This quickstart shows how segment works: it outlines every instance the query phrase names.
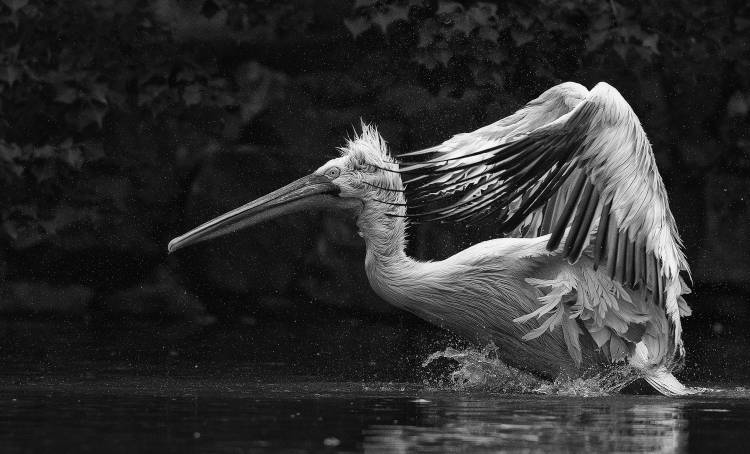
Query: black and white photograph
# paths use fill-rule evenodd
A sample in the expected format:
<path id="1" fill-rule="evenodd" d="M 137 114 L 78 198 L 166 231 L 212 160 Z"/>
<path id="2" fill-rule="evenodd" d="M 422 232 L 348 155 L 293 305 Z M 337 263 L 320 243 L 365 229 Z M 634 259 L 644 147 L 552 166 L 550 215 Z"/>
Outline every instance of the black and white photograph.
<path id="1" fill-rule="evenodd" d="M 0 453 L 660 453 L 747 452 L 750 444 L 750 4 L 743 0 L 456 0 L 0 0 Z"/>

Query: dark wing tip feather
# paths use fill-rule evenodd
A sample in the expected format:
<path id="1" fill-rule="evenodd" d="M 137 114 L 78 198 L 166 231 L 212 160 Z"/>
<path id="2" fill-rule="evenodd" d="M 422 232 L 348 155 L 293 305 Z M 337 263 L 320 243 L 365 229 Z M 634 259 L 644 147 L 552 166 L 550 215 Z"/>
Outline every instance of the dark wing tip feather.
<path id="1" fill-rule="evenodd" d="M 584 172 L 579 172 L 576 180 L 569 194 L 565 207 L 560 215 L 557 219 L 554 227 L 551 232 L 550 238 L 547 245 L 547 249 L 551 251 L 558 248 L 577 202 L 580 196 L 582 190 L 586 182 L 587 178 Z"/>
<path id="2" fill-rule="evenodd" d="M 606 240 L 609 228 L 609 219 L 612 202 L 611 200 L 603 205 L 598 225 L 597 235 L 593 252 L 594 269 L 597 269 L 603 257 L 606 253 L 606 248 L 607 244 Z"/>
<path id="3" fill-rule="evenodd" d="M 597 190 L 589 183 L 591 190 L 584 208 L 583 203 L 579 207 L 580 212 L 578 216 L 580 220 L 577 219 L 574 225 L 578 225 L 574 238 L 570 236 L 568 242 L 572 243 L 569 249 L 566 242 L 566 249 L 568 249 L 567 258 L 572 265 L 579 260 L 583 252 L 584 246 L 590 234 L 595 213 L 599 203 L 599 195 Z M 572 235 L 572 229 L 569 235 Z"/>

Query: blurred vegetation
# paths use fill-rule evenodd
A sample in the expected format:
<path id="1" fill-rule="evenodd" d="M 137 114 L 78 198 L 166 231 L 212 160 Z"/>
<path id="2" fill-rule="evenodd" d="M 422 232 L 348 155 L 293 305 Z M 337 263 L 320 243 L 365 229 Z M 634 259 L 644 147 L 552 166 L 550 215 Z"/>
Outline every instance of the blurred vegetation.
<path id="1" fill-rule="evenodd" d="M 11 0 L 2 2 L 0 37 L 3 51 L 0 55 L 0 99 L 3 117 L 0 123 L 3 194 L 2 215 L 3 233 L 14 247 L 23 248 L 52 238 L 55 233 L 74 224 L 85 229 L 103 228 L 129 214 L 129 200 L 123 200 L 124 191 L 110 179 L 128 177 L 126 184 L 145 186 L 140 204 L 163 205 L 164 193 L 157 189 L 164 180 L 165 165 L 180 165 L 172 156 L 149 156 L 140 151 L 137 137 L 129 145 L 110 142 L 119 121 L 136 120 L 132 133 L 149 135 L 149 130 L 174 122 L 188 122 L 197 115 L 212 119 L 203 123 L 203 133 L 235 139 L 241 124 L 247 122 L 277 93 L 276 86 L 284 77 L 253 63 L 229 67 L 223 66 L 210 42 L 214 39 L 228 40 L 234 44 L 257 39 L 274 40 L 280 26 L 278 22 L 284 15 L 295 15 L 290 6 L 266 5 L 264 12 L 230 2 L 218 2 L 213 13 L 189 3 L 164 1 L 107 1 L 85 0 L 66 2 Z M 175 150 L 164 150 L 155 154 L 173 154 Z"/>
<path id="2" fill-rule="evenodd" d="M 165 256 L 166 241 L 191 226 L 316 167 L 330 156 L 360 118 L 377 123 L 395 150 L 428 146 L 506 115 L 553 84 L 572 79 L 590 87 L 602 79 L 617 87 L 636 110 L 652 140 L 698 280 L 744 286 L 750 276 L 750 254 L 746 254 L 748 206 L 744 196 L 750 188 L 750 7 L 745 1 L 510 1 L 502 3 L 407 0 L 380 1 L 90 0 L 4 0 L 0 1 L 0 263 L 6 280 L 92 287 L 90 305 L 115 309 L 120 299 L 132 306 L 133 294 L 176 295 L 185 287 L 200 294 L 269 297 L 268 305 L 280 306 L 279 299 L 310 299 L 359 308 L 380 308 L 357 266 L 363 250 L 350 223 L 329 216 L 245 234 L 250 238 L 236 247 L 221 243 L 186 253 L 182 268 Z M 414 254 L 435 257 L 465 245 L 455 231 L 429 225 L 414 233 Z M 163 304 L 167 307 L 197 306 L 192 296 L 189 303 Z M 471 234 L 491 235 L 491 225 Z M 38 294 L 55 295 L 47 286 Z M 5 296 L 20 292 L 13 286 Z"/>

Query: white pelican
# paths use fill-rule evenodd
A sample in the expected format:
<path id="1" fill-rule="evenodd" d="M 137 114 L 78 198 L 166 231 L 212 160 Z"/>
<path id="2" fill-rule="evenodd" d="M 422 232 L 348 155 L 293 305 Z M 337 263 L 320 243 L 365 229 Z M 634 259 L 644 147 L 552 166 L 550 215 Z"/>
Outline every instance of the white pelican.
<path id="1" fill-rule="evenodd" d="M 690 292 L 679 272 L 689 272 L 675 224 L 649 142 L 634 112 L 616 89 L 602 82 L 589 91 L 580 84 L 567 82 L 551 88 L 512 115 L 470 133 L 459 134 L 435 147 L 401 156 L 429 158 L 400 168 L 374 127 L 363 125 L 363 132 L 341 148 L 341 156 L 326 163 L 309 176 L 214 219 L 169 242 L 169 252 L 293 211 L 333 206 L 356 211 L 358 228 L 366 244 L 365 271 L 375 292 L 390 303 L 478 343 L 497 343 L 502 361 L 550 380 L 562 373 L 573 376 L 613 363 L 630 363 L 657 391 L 671 396 L 688 392 L 671 373 L 684 359 L 680 318 L 691 312 L 681 295 Z M 482 242 L 441 261 L 417 261 L 404 254 L 409 219 L 465 222 L 487 217 L 508 231 L 508 237 Z M 405 173 L 410 177 L 408 213 L 402 177 Z"/>

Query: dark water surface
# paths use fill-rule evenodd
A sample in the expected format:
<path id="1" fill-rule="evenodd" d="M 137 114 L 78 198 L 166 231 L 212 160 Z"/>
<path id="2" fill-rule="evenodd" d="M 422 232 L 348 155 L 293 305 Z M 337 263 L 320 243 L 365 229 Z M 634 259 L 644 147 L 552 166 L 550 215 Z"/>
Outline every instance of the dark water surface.
<path id="1" fill-rule="evenodd" d="M 155 328 L 146 326 L 114 330 L 87 327 L 28 323 L 2 325 L 0 385 L 0 453 L 53 452 L 207 452 L 228 453 L 303 452 L 747 452 L 750 448 L 750 393 L 746 381 L 693 381 L 692 385 L 714 388 L 701 394 L 682 398 L 624 395 L 593 397 L 453 391 L 422 384 L 419 362 L 436 346 L 426 345 L 399 356 L 408 342 L 394 344 L 364 325 L 354 327 L 352 336 L 342 332 L 348 321 L 332 325 L 341 342 L 285 339 L 271 327 L 252 329 L 243 326 L 233 331 L 202 329 L 193 334 L 163 334 L 170 331 L 159 327 L 160 336 L 149 335 Z M 249 330 L 260 334 L 255 337 L 242 338 Z M 411 336 L 410 344 L 419 345 L 420 337 Z"/>
<path id="2" fill-rule="evenodd" d="M 722 390 L 686 398 L 666 398 L 658 396 L 623 396 L 586 398 L 528 395 L 511 395 L 430 390 L 415 384 L 322 382 L 313 377 L 267 377 L 253 380 L 247 370 L 237 370 L 235 375 L 246 378 L 227 380 L 208 375 L 175 378 L 111 373 L 96 378 L 51 376 L 35 378 L 24 383 L 3 383 L 0 393 L 0 451 L 7 452 L 280 452 L 494 452 L 504 450 L 571 452 L 663 452 L 684 451 L 741 452 L 750 446 L 750 394 L 745 390 Z"/>

